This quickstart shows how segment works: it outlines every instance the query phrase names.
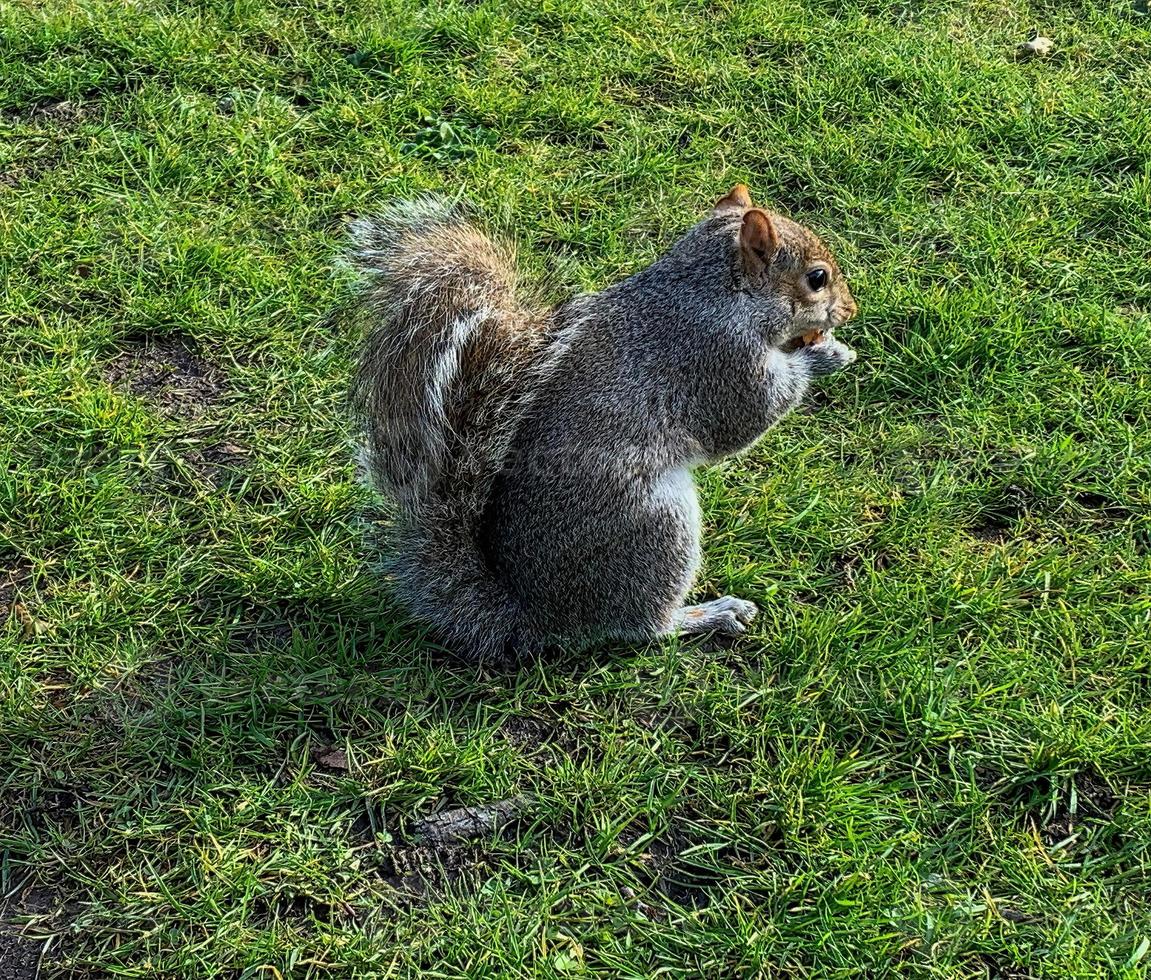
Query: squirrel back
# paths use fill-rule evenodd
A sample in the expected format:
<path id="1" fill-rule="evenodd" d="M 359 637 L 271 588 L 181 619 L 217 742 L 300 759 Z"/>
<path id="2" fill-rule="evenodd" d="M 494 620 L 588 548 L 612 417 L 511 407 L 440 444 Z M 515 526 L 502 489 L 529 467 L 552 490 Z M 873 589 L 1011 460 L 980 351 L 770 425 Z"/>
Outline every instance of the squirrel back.
<path id="1" fill-rule="evenodd" d="M 360 274 L 360 287 L 344 311 L 366 328 L 352 390 L 352 406 L 362 431 L 363 468 L 374 486 L 397 504 L 389 564 L 401 598 L 420 616 L 438 625 L 445 641 L 472 654 L 502 653 L 518 616 L 513 598 L 495 581 L 477 544 L 478 523 L 520 420 L 563 348 L 550 311 L 522 300 L 517 287 L 513 254 L 470 224 L 456 207 L 434 197 L 394 203 L 375 216 L 354 221 L 349 259 Z M 444 617 L 453 608 L 483 610 L 464 621 Z"/>

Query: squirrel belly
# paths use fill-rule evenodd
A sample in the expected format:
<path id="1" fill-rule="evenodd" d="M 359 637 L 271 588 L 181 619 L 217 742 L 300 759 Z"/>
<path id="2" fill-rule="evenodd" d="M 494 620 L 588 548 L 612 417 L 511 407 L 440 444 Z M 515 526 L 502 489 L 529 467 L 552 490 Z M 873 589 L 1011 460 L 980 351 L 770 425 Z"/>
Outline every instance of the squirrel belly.
<path id="1" fill-rule="evenodd" d="M 388 564 L 398 597 L 453 651 L 477 657 L 536 651 L 551 645 L 583 646 L 608 639 L 643 640 L 676 633 L 744 631 L 755 605 L 730 596 L 693 606 L 684 605 L 700 563 L 700 509 L 690 468 L 746 448 L 799 402 L 813 378 L 844 369 L 856 356 L 830 333 L 855 314 L 854 302 L 832 258 L 815 234 L 785 218 L 756 209 L 741 185 L 724 198 L 653 265 L 605 291 L 549 307 L 527 298 L 517 281 L 513 254 L 478 230 L 454 207 L 432 198 L 399 203 L 353 225 L 350 260 L 360 274 L 360 288 L 338 314 L 354 320 L 364 333 L 351 399 L 363 435 L 362 469 L 394 506 Z M 815 330 L 824 338 L 811 346 L 793 342 Z"/>

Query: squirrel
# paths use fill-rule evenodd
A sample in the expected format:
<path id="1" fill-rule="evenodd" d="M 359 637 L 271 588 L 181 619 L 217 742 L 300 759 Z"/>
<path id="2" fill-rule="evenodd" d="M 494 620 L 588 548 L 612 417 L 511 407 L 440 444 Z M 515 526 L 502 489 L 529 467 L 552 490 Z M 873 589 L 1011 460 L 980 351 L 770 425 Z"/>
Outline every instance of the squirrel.
<path id="1" fill-rule="evenodd" d="M 746 449 L 800 402 L 812 379 L 845 369 L 857 355 L 832 335 L 858 308 L 832 255 L 812 230 L 757 206 L 738 184 L 651 266 L 599 293 L 579 295 L 548 308 L 518 286 L 512 251 L 477 229 L 456 206 L 432 197 L 394 203 L 377 216 L 352 221 L 350 257 L 361 284 L 346 309 L 366 330 L 352 388 L 352 406 L 363 431 L 362 465 L 372 484 L 395 504 L 388 566 L 399 598 L 449 650 L 471 657 L 523 655 L 548 648 L 706 633 L 739 634 L 758 611 L 753 603 L 729 595 L 694 605 L 685 603 L 701 560 L 701 515 L 691 470 Z"/>

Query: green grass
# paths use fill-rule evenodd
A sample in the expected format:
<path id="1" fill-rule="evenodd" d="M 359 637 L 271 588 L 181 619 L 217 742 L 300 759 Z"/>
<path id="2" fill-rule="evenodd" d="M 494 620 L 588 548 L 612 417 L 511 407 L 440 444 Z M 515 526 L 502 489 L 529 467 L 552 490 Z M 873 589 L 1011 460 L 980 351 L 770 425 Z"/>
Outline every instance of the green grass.
<path id="1" fill-rule="evenodd" d="M 1151 58 L 1151 23 L 1140 3 L 847 0 L 478 3 L 32 0 L 0 5 L 0 901 L 11 971 L 42 944 L 45 975 L 144 977 L 1140 977 L 1151 961 Z M 425 189 L 462 194 L 519 243 L 524 266 L 566 291 L 601 287 L 643 266 L 737 180 L 763 201 L 816 228 L 835 248 L 863 311 L 846 335 L 861 358 L 746 456 L 700 474 L 708 537 L 700 596 L 732 591 L 762 606 L 751 634 L 731 648 L 670 644 L 498 668 L 464 665 L 436 652 L 387 597 L 362 536 L 369 500 L 354 482 L 344 398 L 355 340 L 323 325 L 347 278 L 333 261 L 344 218 Z M 521 794 L 535 804 L 503 833 L 435 852 L 416 841 L 415 822 L 433 810 Z M 1033 28 L 1057 40 L 1053 58 L 1025 63 L 1012 54 Z"/>

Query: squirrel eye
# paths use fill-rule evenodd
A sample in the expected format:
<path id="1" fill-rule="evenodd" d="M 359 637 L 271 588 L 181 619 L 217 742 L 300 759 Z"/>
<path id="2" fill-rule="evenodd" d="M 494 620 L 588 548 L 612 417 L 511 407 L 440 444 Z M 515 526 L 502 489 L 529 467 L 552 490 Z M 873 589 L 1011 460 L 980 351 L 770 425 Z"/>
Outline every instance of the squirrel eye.
<path id="1" fill-rule="evenodd" d="M 816 268 L 807 273 L 806 278 L 808 286 L 813 292 L 817 292 L 821 290 L 827 285 L 828 279 L 828 274 L 826 270 L 821 268 Z"/>

